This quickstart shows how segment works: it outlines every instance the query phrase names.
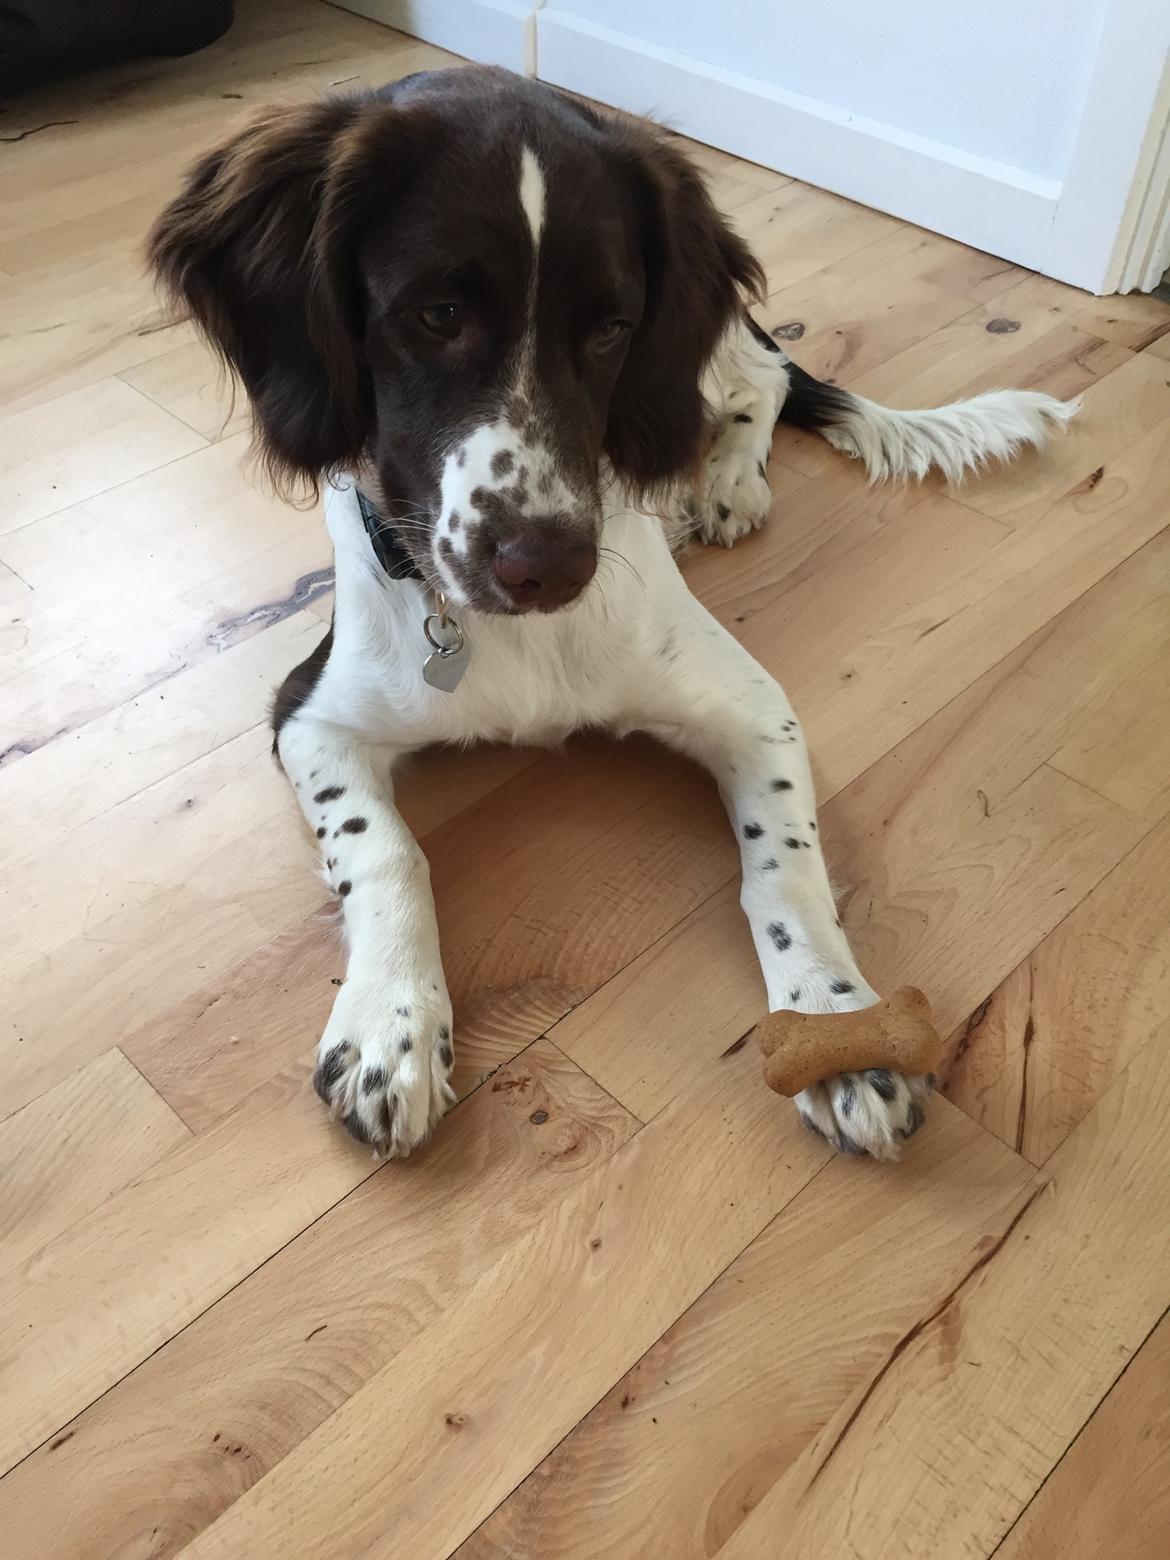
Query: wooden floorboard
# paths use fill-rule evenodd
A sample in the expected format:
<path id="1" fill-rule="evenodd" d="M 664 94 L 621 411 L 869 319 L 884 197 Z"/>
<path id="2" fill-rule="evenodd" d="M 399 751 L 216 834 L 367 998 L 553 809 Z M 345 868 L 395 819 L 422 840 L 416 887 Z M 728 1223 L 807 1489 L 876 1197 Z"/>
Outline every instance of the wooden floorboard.
<path id="1" fill-rule="evenodd" d="M 908 1185 L 840 1163 L 830 1164 L 715 1281 L 458 1552 L 461 1560 L 540 1560 L 546 1555 L 653 1554 L 696 1560 L 717 1550 L 831 1416 L 878 1368 L 918 1318 L 934 1309 L 978 1259 L 985 1243 L 1009 1226 L 1030 1186 L 1028 1167 L 954 1110 L 933 1120 L 907 1171 Z"/>
<path id="2" fill-rule="evenodd" d="M 309 1085 L 310 1058 L 344 961 L 296 806 L 270 756 L 271 689 L 323 634 L 332 608 L 330 552 L 316 506 L 280 503 L 247 467 L 247 414 L 188 325 L 168 323 L 141 270 L 142 235 L 194 153 L 258 104 L 384 80 L 455 58 L 316 0 L 241 0 L 229 35 L 188 59 L 142 61 L 24 95 L 5 106 L 6 132 L 67 120 L 7 147 L 0 227 L 0 810 L 6 822 L 0 909 L 0 1550 L 18 1560 L 386 1556 L 388 1560 L 774 1560 L 1158 1560 L 1167 1550 L 1170 1138 L 1170 307 L 1149 297 L 1097 299 L 711 148 L 693 149 L 717 197 L 768 272 L 760 319 L 808 369 L 899 407 L 931 404 L 1010 384 L 1084 397 L 1081 418 L 1046 452 L 967 482 L 878 489 L 815 436 L 781 428 L 771 455 L 772 521 L 732 551 L 693 549 L 681 561 L 693 590 L 787 687 L 809 735 L 843 921 L 875 985 L 923 984 L 950 1039 L 941 1096 L 898 1167 L 833 1158 L 762 1085 L 746 1036 L 764 999 L 738 896 L 736 849 L 710 782 L 650 742 L 575 739 L 559 754 L 499 748 L 428 755 L 402 778 L 400 804 L 429 855 L 456 1014 L 458 1105 L 424 1154 L 380 1167 L 329 1123 Z"/>
<path id="3" fill-rule="evenodd" d="M 303 1558 L 338 1549 L 387 1556 L 446 1553 L 464 1538 L 810 1180 L 829 1158 L 826 1149 L 762 1094 L 754 1056 L 741 1054 L 730 1068 L 714 1065 L 706 1083 L 677 1100 L 573 1190 L 557 1211 L 429 1326 L 385 1378 L 379 1373 L 183 1553 L 224 1556 L 269 1551 Z M 387 1466 L 395 1468 L 401 1496 L 388 1510 L 382 1484 Z M 668 1262 L 645 1262 L 642 1255 L 655 1243 L 670 1253 Z"/>
<path id="4" fill-rule="evenodd" d="M 718 1552 L 722 1560 L 746 1560 L 770 1553 L 770 1535 L 784 1534 L 784 1554 L 797 1560 L 855 1551 L 889 1560 L 906 1555 L 908 1526 L 918 1553 L 961 1556 L 991 1553 L 1165 1310 L 1170 1231 L 1161 1213 L 1170 1192 L 1170 1171 L 1160 1125 L 1170 1104 L 1170 1058 L 1163 1031 L 1134 1060 L 1042 1169 L 1021 1214 L 938 1307 L 923 1316 L 770 1489 L 736 1534 Z M 1128 1476 L 1119 1462 L 1112 1477 Z"/>
<path id="5" fill-rule="evenodd" d="M 1170 1325 L 1164 1317 L 996 1552 L 997 1560 L 1095 1560 L 1104 1555 L 1126 1556 L 1126 1560 L 1159 1560 L 1170 1548 L 1170 1443 L 1165 1426 L 1166 1403 L 1170 1394 Z"/>
<path id="6" fill-rule="evenodd" d="M 23 1109 L 0 1123 L 0 1263 L 4 1272 L 20 1274 L 27 1259 L 62 1233 L 100 1210 L 109 1199 L 190 1136 L 189 1130 L 119 1050 L 109 1050 L 62 1080 Z"/>
<path id="7" fill-rule="evenodd" d="M 233 1503 L 432 1322 L 440 1322 L 452 1304 L 637 1129 L 639 1123 L 546 1042 L 538 1042 L 455 1110 L 446 1132 L 399 1184 L 372 1174 L 369 1158 L 335 1146 L 361 1184 L 79 1415 L 0 1484 L 0 1518 L 15 1542 L 10 1555 L 94 1557 L 145 1550 L 157 1558 L 174 1553 Z"/>

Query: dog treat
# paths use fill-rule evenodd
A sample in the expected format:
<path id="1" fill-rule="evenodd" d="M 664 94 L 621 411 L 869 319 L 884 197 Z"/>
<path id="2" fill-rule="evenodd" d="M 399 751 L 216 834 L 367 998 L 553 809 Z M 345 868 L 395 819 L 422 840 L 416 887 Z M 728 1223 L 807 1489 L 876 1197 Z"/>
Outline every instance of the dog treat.
<path id="1" fill-rule="evenodd" d="M 790 1098 L 820 1080 L 839 1073 L 882 1068 L 909 1074 L 936 1073 L 942 1053 L 942 1041 L 932 1021 L 929 1002 L 921 991 L 908 985 L 872 1007 L 851 1013 L 810 1015 L 789 1011 L 771 1012 L 755 1029 L 757 1040 L 764 1057 L 764 1079 L 770 1088 Z"/>

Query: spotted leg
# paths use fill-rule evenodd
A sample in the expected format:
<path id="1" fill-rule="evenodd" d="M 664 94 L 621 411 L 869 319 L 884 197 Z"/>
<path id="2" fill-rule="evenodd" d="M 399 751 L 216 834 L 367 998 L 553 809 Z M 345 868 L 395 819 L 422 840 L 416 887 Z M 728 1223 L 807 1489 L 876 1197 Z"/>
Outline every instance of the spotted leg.
<path id="1" fill-rule="evenodd" d="M 742 898 L 766 984 L 769 1010 L 788 1009 L 809 1013 L 854 1011 L 879 1000 L 858 968 L 838 917 L 819 841 L 812 779 L 802 732 L 784 691 L 688 594 L 678 601 L 673 644 L 680 649 L 657 690 L 657 718 L 645 723 L 650 731 L 704 763 L 717 779 L 741 848 Z M 880 1070 L 831 1076 L 796 1097 L 803 1121 L 843 1151 L 896 1159 L 903 1141 L 919 1127 L 933 1079 Z"/>
<path id="2" fill-rule="evenodd" d="M 278 742 L 280 758 L 321 848 L 325 878 L 339 898 L 349 952 L 346 975 L 320 1042 L 314 1082 L 318 1093 L 354 1136 L 380 1154 L 401 1158 L 426 1139 L 455 1097 L 448 1079 L 452 1065 L 451 1008 L 440 959 L 438 933 L 426 859 L 393 804 L 389 776 L 392 755 L 367 746 L 338 727 L 298 712 L 283 725 Z"/>

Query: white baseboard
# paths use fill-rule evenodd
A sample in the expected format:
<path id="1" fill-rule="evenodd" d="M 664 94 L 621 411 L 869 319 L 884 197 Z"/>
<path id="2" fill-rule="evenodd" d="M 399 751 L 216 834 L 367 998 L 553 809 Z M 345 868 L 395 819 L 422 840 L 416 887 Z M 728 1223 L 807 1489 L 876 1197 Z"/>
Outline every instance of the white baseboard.
<path id="1" fill-rule="evenodd" d="M 618 107 L 657 118 L 701 141 L 928 228 L 1032 269 L 1042 267 L 1061 190 L 1060 182 L 1037 178 L 1018 168 L 975 157 L 943 143 L 907 133 L 615 31 L 559 10 L 538 12 L 538 74 L 544 80 Z"/>
<path id="2" fill-rule="evenodd" d="M 340 7 L 479 62 L 497 64 L 528 75 L 535 73 L 536 37 L 533 0 L 331 0 Z"/>

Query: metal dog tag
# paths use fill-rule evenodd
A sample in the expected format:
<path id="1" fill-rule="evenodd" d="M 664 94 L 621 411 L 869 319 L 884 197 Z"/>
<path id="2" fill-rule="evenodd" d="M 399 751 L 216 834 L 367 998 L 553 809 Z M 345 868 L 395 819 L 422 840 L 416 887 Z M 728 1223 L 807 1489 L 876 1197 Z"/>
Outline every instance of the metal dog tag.
<path id="1" fill-rule="evenodd" d="M 455 692 L 466 671 L 470 660 L 470 653 L 459 625 L 453 620 L 441 614 L 435 614 L 427 617 L 424 623 L 424 635 L 432 650 L 423 663 L 423 676 L 428 685 L 440 691 Z"/>

